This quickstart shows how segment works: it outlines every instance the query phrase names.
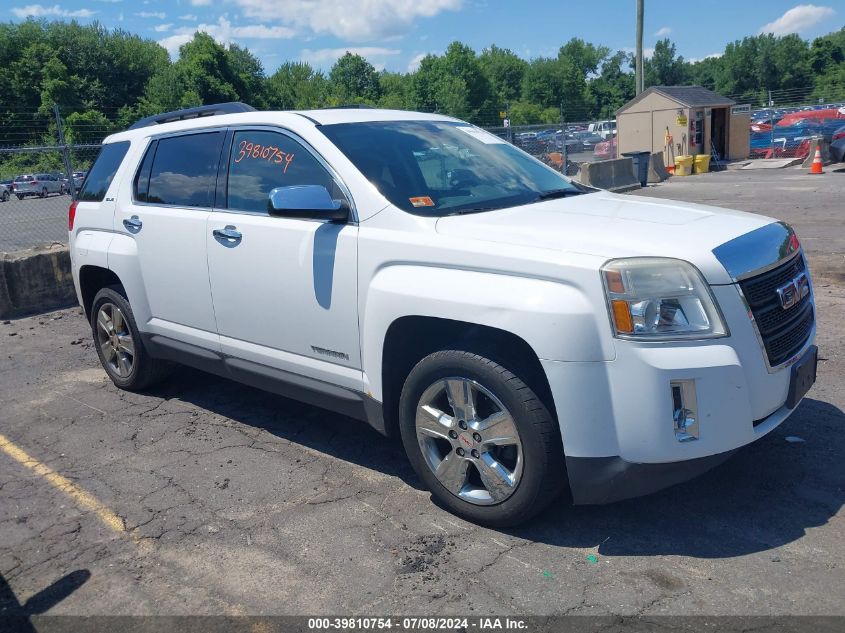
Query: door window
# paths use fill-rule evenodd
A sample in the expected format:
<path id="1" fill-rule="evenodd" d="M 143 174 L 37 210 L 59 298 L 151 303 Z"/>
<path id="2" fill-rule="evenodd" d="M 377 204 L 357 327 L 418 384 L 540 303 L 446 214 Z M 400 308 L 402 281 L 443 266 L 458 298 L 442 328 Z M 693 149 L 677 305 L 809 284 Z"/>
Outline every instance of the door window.
<path id="1" fill-rule="evenodd" d="M 151 166 L 146 202 L 155 204 L 191 207 L 209 208 L 213 206 L 218 164 L 225 132 L 208 132 L 163 138 L 159 140 Z M 139 190 L 144 186 L 140 183 Z"/>
<path id="2" fill-rule="evenodd" d="M 274 132 L 246 130 L 235 132 L 229 162 L 229 171 L 227 193 L 228 208 L 233 210 L 266 213 L 268 209 L 269 194 L 274 188 L 297 185 L 320 185 L 325 186 L 334 200 L 346 198 L 330 173 L 303 145 L 286 135 Z"/>

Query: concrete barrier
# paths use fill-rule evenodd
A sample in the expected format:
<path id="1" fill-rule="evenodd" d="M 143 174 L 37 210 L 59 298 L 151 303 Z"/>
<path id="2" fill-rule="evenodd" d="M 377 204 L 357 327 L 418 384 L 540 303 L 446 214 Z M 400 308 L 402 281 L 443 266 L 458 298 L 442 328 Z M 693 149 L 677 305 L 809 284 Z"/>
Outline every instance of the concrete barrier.
<path id="1" fill-rule="evenodd" d="M 809 154 L 803 162 L 802 167 L 809 169 L 813 162 L 817 145 L 820 148 L 822 160 L 824 165 L 829 165 L 834 162 L 831 155 L 830 148 L 830 142 L 822 137 L 818 136 L 816 137 L 812 137 L 811 141 Z"/>
<path id="2" fill-rule="evenodd" d="M 662 152 L 655 152 L 650 155 L 648 177 L 648 183 L 657 183 L 662 182 L 668 179 L 670 175 L 665 166 Z"/>
<path id="3" fill-rule="evenodd" d="M 73 284 L 69 251 L 64 245 L 54 247 L 43 247 L 10 253 L 0 253 L 0 318 L 9 318 L 31 313 L 42 312 L 76 303 L 76 296 Z"/>
<path id="4" fill-rule="evenodd" d="M 579 175 L 579 180 L 582 184 L 618 193 L 642 188 L 634 172 L 633 159 L 629 157 L 625 158 L 607 160 L 593 163 L 589 162 L 582 163 Z"/>

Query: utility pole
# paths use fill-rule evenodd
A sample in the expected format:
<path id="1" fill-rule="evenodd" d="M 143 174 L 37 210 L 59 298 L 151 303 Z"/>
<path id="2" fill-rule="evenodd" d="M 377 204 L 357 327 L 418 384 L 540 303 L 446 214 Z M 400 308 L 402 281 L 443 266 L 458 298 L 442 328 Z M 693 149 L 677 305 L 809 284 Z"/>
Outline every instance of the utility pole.
<path id="1" fill-rule="evenodd" d="M 637 0 L 636 46 L 636 56 L 635 65 L 636 69 L 635 82 L 635 94 L 640 94 L 644 89 L 643 45 L 644 2 L 644 0 Z"/>

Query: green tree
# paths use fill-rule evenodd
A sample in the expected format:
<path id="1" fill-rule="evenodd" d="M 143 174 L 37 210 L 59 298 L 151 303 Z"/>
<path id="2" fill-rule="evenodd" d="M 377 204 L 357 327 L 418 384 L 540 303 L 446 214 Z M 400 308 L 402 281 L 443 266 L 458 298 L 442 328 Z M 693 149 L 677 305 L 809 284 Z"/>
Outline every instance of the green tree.
<path id="1" fill-rule="evenodd" d="M 484 49 L 478 59 L 479 65 L 490 86 L 493 96 L 500 106 L 518 100 L 520 96 L 522 83 L 528 63 L 509 50 L 500 48 L 492 44 L 489 48 Z"/>
<path id="2" fill-rule="evenodd" d="M 381 89 L 378 74 L 374 67 L 366 59 L 359 55 L 346 52 L 333 66 L 329 75 L 329 87 L 331 95 L 335 100 L 336 104 L 351 103 L 375 103 L 379 98 Z"/>
<path id="3" fill-rule="evenodd" d="M 557 59 L 539 58 L 532 61 L 527 69 L 523 83 L 523 100 L 534 103 L 544 108 L 560 108 L 565 121 L 580 121 L 589 118 L 591 110 L 587 102 L 587 83 L 584 75 L 569 58 Z"/>
<path id="4" fill-rule="evenodd" d="M 281 110 L 318 108 L 325 105 L 327 83 L 323 74 L 313 69 L 309 64 L 302 62 L 284 62 L 275 73 L 268 78 L 266 88 L 268 107 Z"/>
<path id="5" fill-rule="evenodd" d="M 588 84 L 588 99 L 592 116 L 600 118 L 611 118 L 615 116 L 615 111 L 635 96 L 635 79 L 633 73 L 624 70 L 630 66 L 632 55 L 623 51 L 617 51 L 616 53 L 606 58 L 601 67 L 601 73 Z"/>
<path id="6" fill-rule="evenodd" d="M 610 49 L 605 46 L 596 46 L 586 42 L 578 38 L 572 38 L 567 43 L 560 47 L 558 54 L 558 60 L 569 60 L 579 72 L 586 76 L 597 74 L 602 63 L 610 53 Z"/>
<path id="7" fill-rule="evenodd" d="M 646 86 L 661 85 L 680 85 L 686 83 L 687 77 L 686 66 L 683 57 L 676 56 L 676 45 L 667 38 L 657 42 L 652 56 L 645 60 L 645 80 Z"/>

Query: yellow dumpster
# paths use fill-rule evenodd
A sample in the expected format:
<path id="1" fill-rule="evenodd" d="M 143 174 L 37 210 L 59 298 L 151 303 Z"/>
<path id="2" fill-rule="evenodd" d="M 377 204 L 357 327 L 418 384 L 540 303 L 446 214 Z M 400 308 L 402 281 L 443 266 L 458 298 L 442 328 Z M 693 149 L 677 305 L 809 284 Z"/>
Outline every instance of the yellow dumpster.
<path id="1" fill-rule="evenodd" d="M 711 156 L 707 154 L 702 154 L 694 156 L 694 173 L 699 174 L 705 173 L 709 172 L 709 165 Z"/>
<path id="2" fill-rule="evenodd" d="M 686 156 L 682 155 L 676 157 L 674 175 L 677 176 L 688 176 L 692 174 L 693 156 Z"/>

